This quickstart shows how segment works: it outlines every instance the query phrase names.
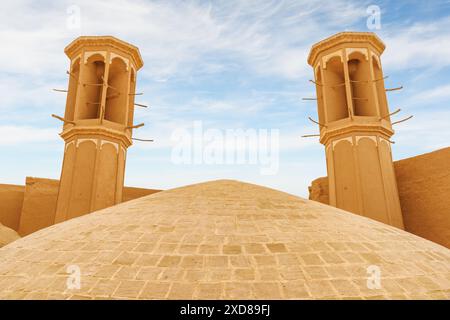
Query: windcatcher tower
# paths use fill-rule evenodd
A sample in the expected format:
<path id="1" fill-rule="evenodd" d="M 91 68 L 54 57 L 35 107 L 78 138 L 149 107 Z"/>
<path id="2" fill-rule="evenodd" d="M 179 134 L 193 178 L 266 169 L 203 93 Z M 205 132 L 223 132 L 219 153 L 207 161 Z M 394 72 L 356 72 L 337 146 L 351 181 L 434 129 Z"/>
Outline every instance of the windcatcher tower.
<path id="1" fill-rule="evenodd" d="M 55 219 L 56 223 L 116 204 L 121 203 L 127 149 L 132 143 L 132 129 L 141 125 L 133 126 L 134 102 L 136 82 L 136 73 L 143 64 L 138 48 L 125 42 L 110 36 L 83 36 L 76 39 L 64 49 L 70 60 L 69 84 L 64 118 L 54 116 L 65 122 L 61 136 L 65 142 L 64 156 L 59 189 Z"/>
<path id="2" fill-rule="evenodd" d="M 309 53 L 308 62 L 314 69 L 321 143 L 325 146 L 329 184 L 330 205 L 352 212 L 398 227 L 403 228 L 402 216 L 391 153 L 390 138 L 393 132 L 384 84 L 384 80 L 380 57 L 386 47 L 374 33 L 350 32 L 343 32 L 330 37 L 314 45 Z"/>

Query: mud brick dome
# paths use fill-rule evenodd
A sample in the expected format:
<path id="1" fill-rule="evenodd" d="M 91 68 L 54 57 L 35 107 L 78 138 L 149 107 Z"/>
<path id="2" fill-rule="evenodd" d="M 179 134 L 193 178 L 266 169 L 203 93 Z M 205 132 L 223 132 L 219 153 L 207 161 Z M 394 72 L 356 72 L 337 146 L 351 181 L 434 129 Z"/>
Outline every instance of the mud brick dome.
<path id="1" fill-rule="evenodd" d="M 87 299 L 127 298 L 136 299 L 267 299 L 360 298 L 364 299 L 399 298 L 450 298 L 450 250 L 394 227 L 328 206 L 263 187 L 235 181 L 220 180 L 164 191 L 57 224 L 18 240 L 0 249 L 0 298 Z M 81 271 L 81 289 L 68 290 L 66 286 L 68 265 L 77 265 Z M 381 289 L 367 288 L 367 267 L 377 265 L 381 271 Z"/>

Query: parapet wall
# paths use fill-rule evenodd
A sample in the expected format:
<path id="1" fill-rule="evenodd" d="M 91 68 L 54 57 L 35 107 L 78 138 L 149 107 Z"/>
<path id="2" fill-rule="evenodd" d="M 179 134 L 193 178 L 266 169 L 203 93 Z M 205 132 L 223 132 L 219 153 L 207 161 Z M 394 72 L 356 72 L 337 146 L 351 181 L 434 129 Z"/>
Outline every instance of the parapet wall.
<path id="1" fill-rule="evenodd" d="M 450 147 L 432 152 L 394 162 L 394 166 L 399 194 L 400 199 L 405 230 L 412 233 L 450 248 Z M 327 177 L 321 177 L 314 180 L 310 188 L 309 199 L 328 204 L 328 181 Z"/>
<path id="2" fill-rule="evenodd" d="M 55 218 L 56 201 L 57 199 L 59 184 L 59 180 L 30 177 L 26 177 L 25 193 L 21 216 L 19 229 L 18 231 L 21 236 L 27 235 L 36 231 L 54 224 Z"/>
<path id="3" fill-rule="evenodd" d="M 14 185 L 0 184 L 0 223 L 16 231 L 22 236 L 24 236 L 54 224 L 55 218 L 56 203 L 58 194 L 59 180 L 31 177 L 26 177 L 26 186 Z M 160 190 L 149 189 L 129 187 L 124 187 L 123 192 L 123 202 L 131 200 L 160 191 Z"/>
<path id="4" fill-rule="evenodd" d="M 124 187 L 122 198 L 122 202 L 124 202 L 139 198 L 153 193 L 159 192 L 161 190 L 150 189 L 131 187 Z"/>
<path id="5" fill-rule="evenodd" d="M 311 182 L 311 186 L 308 187 L 309 191 L 309 199 L 312 200 L 320 202 L 324 204 L 329 204 L 329 188 L 328 177 L 321 177 L 316 179 Z"/>
<path id="6" fill-rule="evenodd" d="M 406 230 L 417 235 L 450 248 L 450 148 L 445 148 L 440 150 L 418 156 L 397 161 L 394 164 L 405 227 Z"/>
<path id="7" fill-rule="evenodd" d="M 0 224 L 5 226 L 14 230 L 18 230 L 20 222 L 20 216 L 22 209 L 23 200 L 24 200 L 25 187 L 20 185 L 0 184 Z"/>

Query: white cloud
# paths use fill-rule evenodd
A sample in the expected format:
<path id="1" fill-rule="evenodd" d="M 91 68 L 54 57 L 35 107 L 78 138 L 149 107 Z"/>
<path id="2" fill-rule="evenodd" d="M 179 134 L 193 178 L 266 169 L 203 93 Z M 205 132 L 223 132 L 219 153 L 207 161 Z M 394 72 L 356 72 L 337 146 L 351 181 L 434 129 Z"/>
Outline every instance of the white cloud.
<path id="1" fill-rule="evenodd" d="M 445 30 L 450 30 L 450 17 L 446 17 L 435 21 L 429 22 L 419 22 L 407 27 L 401 27 L 391 28 L 381 33 L 392 33 L 381 36 L 387 47 L 385 54 L 383 56 L 384 69 L 400 70 L 424 67 L 438 69 L 450 65 L 450 34 Z"/>
<path id="2" fill-rule="evenodd" d="M 442 100 L 450 98 L 450 84 L 445 84 L 431 89 L 425 90 L 424 90 L 413 95 L 408 98 L 409 105 L 415 104 L 419 104 L 423 105 L 425 101 L 427 105 L 433 104 L 433 102 Z"/>
<path id="3" fill-rule="evenodd" d="M 0 146 L 12 146 L 19 145 L 22 147 L 36 143 L 47 143 L 54 142 L 59 140 L 58 131 L 56 128 L 39 128 L 28 126 L 16 126 L 0 125 Z"/>
<path id="4" fill-rule="evenodd" d="M 217 62 L 209 64 L 208 60 L 221 55 L 232 58 L 237 56 L 249 70 L 259 73 L 266 73 L 289 77 L 299 77 L 305 70 L 305 59 L 311 34 L 319 29 L 321 34 L 331 33 L 334 28 L 342 29 L 365 16 L 365 9 L 362 5 L 341 0 L 334 2 L 332 7 L 319 1 L 229 1 L 221 3 L 206 3 L 199 1 L 170 1 L 165 2 L 127 1 L 108 1 L 80 0 L 75 3 L 81 9 L 81 29 L 73 31 L 67 28 L 66 24 L 69 17 L 66 11 L 72 2 L 45 3 L 34 6 L 27 1 L 15 1 L 2 4 L 2 18 L 0 22 L 0 37 L 3 46 L 0 55 L 0 68 L 13 72 L 23 72 L 39 74 L 47 72 L 61 72 L 67 63 L 61 51 L 77 34 L 111 34 L 136 44 L 140 49 L 148 65 L 143 72 L 155 79 L 164 79 L 202 69 L 204 61 L 208 72 L 222 70 Z M 10 63 L 11 57 L 15 57 L 14 63 Z"/>
<path id="5" fill-rule="evenodd" d="M 413 118 L 407 122 L 401 123 L 395 126 L 396 133 L 392 138 L 396 143 L 393 147 L 394 153 L 399 156 L 396 156 L 396 159 L 405 157 L 414 156 L 421 153 L 433 151 L 442 148 L 450 146 L 450 132 L 449 128 L 450 120 L 450 111 L 437 111 L 427 112 L 423 111 L 419 113 L 415 113 Z"/>

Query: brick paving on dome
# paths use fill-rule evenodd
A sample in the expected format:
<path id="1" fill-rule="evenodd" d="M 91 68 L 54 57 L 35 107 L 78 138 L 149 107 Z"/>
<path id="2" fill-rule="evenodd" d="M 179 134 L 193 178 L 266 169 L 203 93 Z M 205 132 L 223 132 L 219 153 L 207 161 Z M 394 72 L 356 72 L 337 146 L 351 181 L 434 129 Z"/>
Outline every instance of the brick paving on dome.
<path id="1" fill-rule="evenodd" d="M 396 228 L 334 208 L 268 188 L 230 180 L 219 180 L 165 191 L 131 201 L 55 225 L 18 240 L 0 249 L 0 299 L 336 299 L 450 299 L 450 250 Z M 67 268 L 72 264 L 81 269 L 81 288 L 69 290 L 66 285 L 68 277 Z M 381 289 L 367 288 L 367 268 L 371 265 L 379 266 L 381 271 Z"/>

